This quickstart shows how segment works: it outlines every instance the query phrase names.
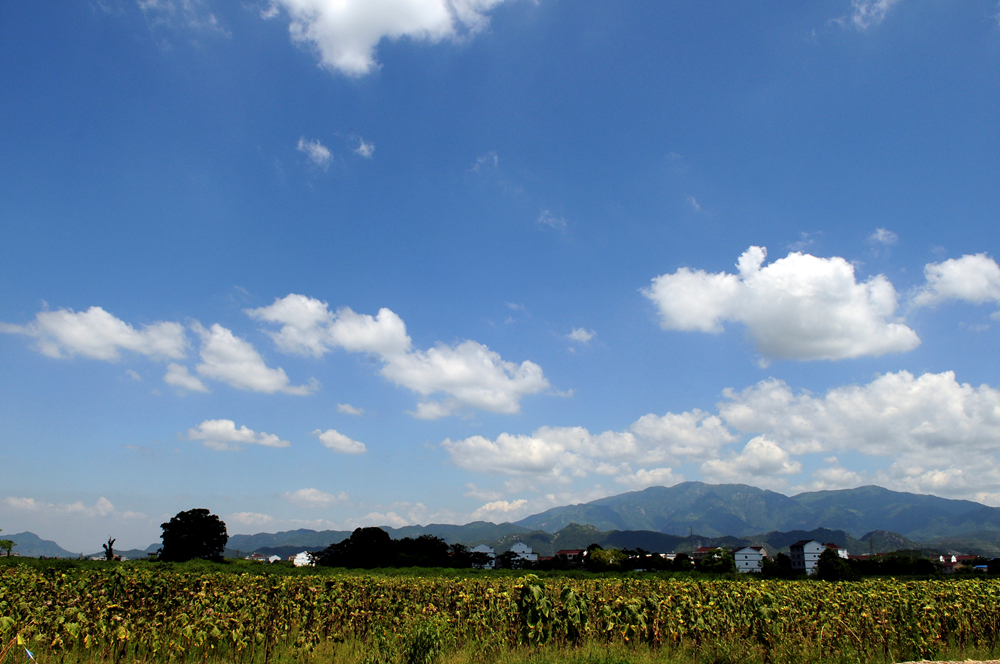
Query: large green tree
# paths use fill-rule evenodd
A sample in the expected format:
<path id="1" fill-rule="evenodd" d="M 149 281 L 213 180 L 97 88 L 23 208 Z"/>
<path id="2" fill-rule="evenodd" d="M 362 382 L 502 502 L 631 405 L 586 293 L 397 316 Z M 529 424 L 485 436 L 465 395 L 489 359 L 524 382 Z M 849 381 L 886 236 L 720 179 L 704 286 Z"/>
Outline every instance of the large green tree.
<path id="1" fill-rule="evenodd" d="M 217 516 L 212 514 L 206 509 L 198 509 L 180 512 L 166 523 L 161 524 L 162 534 L 162 547 L 159 551 L 159 559 L 163 561 L 181 562 L 197 558 L 219 561 L 223 560 L 223 555 L 228 538 L 226 524 Z"/>
<path id="2" fill-rule="evenodd" d="M 12 540 L 4 539 L 0 539 L 0 550 L 5 551 L 8 558 L 11 554 L 11 551 L 16 544 Z"/>

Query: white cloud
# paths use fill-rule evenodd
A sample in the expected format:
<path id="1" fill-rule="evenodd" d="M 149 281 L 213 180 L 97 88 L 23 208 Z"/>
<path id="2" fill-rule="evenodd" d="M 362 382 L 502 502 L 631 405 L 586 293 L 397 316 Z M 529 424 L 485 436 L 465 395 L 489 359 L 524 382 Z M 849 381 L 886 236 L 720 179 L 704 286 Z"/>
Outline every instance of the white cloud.
<path id="1" fill-rule="evenodd" d="M 510 521 L 518 518 L 525 514 L 528 503 L 527 499 L 518 499 L 513 501 L 499 500 L 490 502 L 482 506 L 473 512 L 471 516 L 473 520 L 483 520 L 500 522 L 505 521 Z"/>
<path id="2" fill-rule="evenodd" d="M 268 525 L 274 521 L 273 517 L 265 514 L 250 512 L 241 512 L 232 514 L 227 517 L 227 521 L 234 522 L 241 525 L 251 527 L 260 527 Z"/>
<path id="3" fill-rule="evenodd" d="M 141 382 L 143 380 L 140 374 L 135 371 L 131 369 L 126 369 L 126 375 L 133 380 Z"/>
<path id="4" fill-rule="evenodd" d="M 343 491 L 337 494 L 333 494 L 313 488 L 305 488 L 292 492 L 286 492 L 281 495 L 282 499 L 293 503 L 299 505 L 312 508 L 324 508 L 335 504 L 348 502 L 349 496 Z"/>
<path id="5" fill-rule="evenodd" d="M 832 360 L 912 350 L 921 342 L 913 330 L 891 319 L 897 307 L 896 293 L 891 283 L 881 274 L 861 283 L 856 282 L 853 266 L 841 257 L 821 258 L 796 252 L 763 267 L 767 249 L 753 246 L 742 254 L 738 262 L 738 274 L 713 273 L 685 268 L 654 278 L 651 287 L 641 291 L 658 306 L 663 329 L 720 333 L 726 320 L 745 325 L 758 351 L 767 359 Z"/>
<path id="6" fill-rule="evenodd" d="M 499 160 L 498 155 L 495 151 L 489 151 L 488 153 L 478 156 L 476 162 L 470 170 L 474 172 L 480 172 L 484 166 L 491 166 L 497 169 Z"/>
<path id="7" fill-rule="evenodd" d="M 504 0 L 272 0 L 271 7 L 285 10 L 290 18 L 290 31 L 293 41 L 306 44 L 315 51 L 323 67 L 356 77 L 363 76 L 378 67 L 375 52 L 378 45 L 383 39 L 397 40 L 402 38 L 433 43 L 446 39 L 459 39 L 463 34 L 475 34 L 486 28 L 489 21 L 485 13 Z M 277 12 L 269 11 L 264 16 L 273 16 Z"/>
<path id="8" fill-rule="evenodd" d="M 610 475 L 618 484 L 636 488 L 658 484 L 673 484 L 684 479 L 674 470 L 684 463 L 698 463 L 702 477 L 713 482 L 742 482 L 779 489 L 797 481 L 799 490 L 846 488 L 874 482 L 893 489 L 985 501 L 1000 483 L 1000 390 L 984 385 L 977 388 L 956 382 L 953 372 L 916 376 L 904 371 L 880 376 L 867 384 L 838 387 L 818 396 L 795 391 L 782 381 L 769 378 L 741 391 L 726 389 L 716 415 L 698 410 L 640 417 L 626 431 L 592 434 L 583 427 L 542 427 L 530 435 L 502 433 L 493 440 L 479 435 L 461 440 L 445 440 L 441 445 L 455 465 L 467 471 L 506 475 L 508 491 L 540 491 L 545 484 L 570 486 L 592 475 Z M 849 452 L 853 463 L 844 465 L 833 455 L 807 479 L 803 477 L 802 455 Z M 473 484 L 468 494 L 487 500 L 500 500 L 500 495 L 480 495 Z"/>
<path id="9" fill-rule="evenodd" d="M 866 474 L 852 471 L 841 465 L 836 457 L 829 457 L 823 461 L 828 465 L 811 473 L 812 481 L 806 484 L 791 488 L 790 491 L 795 493 L 811 491 L 837 490 L 857 487 L 869 483 Z"/>
<path id="10" fill-rule="evenodd" d="M 353 415 L 360 416 L 364 414 L 364 409 L 357 408 L 349 404 L 343 404 L 337 403 L 337 411 L 341 413 Z"/>
<path id="11" fill-rule="evenodd" d="M 231 331 L 215 323 L 208 330 L 196 322 L 192 327 L 202 340 L 200 355 L 202 362 L 196 366 L 197 372 L 203 376 L 224 382 L 239 389 L 268 393 L 281 392 L 305 396 L 315 390 L 315 385 L 305 386 L 291 386 L 287 376 L 282 368 L 274 369 L 267 367 L 263 359 L 250 343 L 243 339 L 235 336 Z"/>
<path id="12" fill-rule="evenodd" d="M 762 436 L 757 436 L 749 441 L 740 453 L 730 455 L 723 459 L 714 459 L 704 462 L 701 467 L 701 472 L 709 481 L 719 483 L 748 483 L 760 485 L 774 484 L 777 476 L 798 474 L 802 469 L 801 463 L 792 459 L 788 452 L 772 441 Z"/>
<path id="13" fill-rule="evenodd" d="M 537 480 L 564 483 L 592 474 L 615 475 L 623 484 L 635 484 L 650 479 L 656 472 L 668 480 L 670 470 L 661 464 L 713 458 L 720 448 L 736 439 L 735 435 L 724 427 L 719 418 L 700 411 L 694 411 L 680 414 L 647 415 L 633 424 L 629 431 L 593 434 L 583 427 L 542 427 L 529 436 L 503 433 L 493 440 L 480 436 L 455 441 L 445 440 L 442 445 L 455 465 L 466 470 L 533 477 Z M 629 464 L 660 466 L 633 472 Z"/>
<path id="14" fill-rule="evenodd" d="M 7 506 L 16 510 L 40 513 L 52 513 L 62 515 L 70 515 L 76 517 L 86 517 L 90 518 L 114 516 L 125 518 L 147 518 L 144 514 L 128 511 L 123 513 L 119 512 L 109 500 L 102 496 L 97 499 L 93 505 L 87 505 L 80 501 L 72 503 L 50 503 L 28 497 L 5 497 L 4 502 Z"/>
<path id="15" fill-rule="evenodd" d="M 879 246 L 887 247 L 896 245 L 899 239 L 897 234 L 885 228 L 877 228 L 873 233 L 868 236 L 867 240 L 869 244 L 876 247 Z"/>
<path id="16" fill-rule="evenodd" d="M 987 302 L 1000 303 L 1000 268 L 995 260 L 982 253 L 974 255 L 965 255 L 958 259 L 949 259 L 940 263 L 932 263 L 925 266 L 926 285 L 918 291 L 913 300 L 915 306 L 928 306 L 952 299 L 981 304 Z"/>
<path id="17" fill-rule="evenodd" d="M 174 363 L 170 363 L 163 381 L 170 385 L 191 391 L 204 392 L 209 391 L 199 379 L 189 373 L 187 367 Z"/>
<path id="18" fill-rule="evenodd" d="M 785 383 L 771 379 L 739 392 L 726 390 L 727 401 L 720 404 L 720 415 L 729 426 L 742 432 L 762 434 L 793 454 L 848 450 L 868 456 L 893 460 L 890 467 L 874 478 L 881 484 L 901 490 L 934 493 L 956 497 L 974 497 L 977 492 L 989 491 L 1000 479 L 1000 443 L 1000 391 L 985 384 L 977 388 L 956 382 L 954 372 L 914 376 L 907 371 L 882 375 L 868 384 L 834 388 L 822 397 L 793 392 Z M 836 479 L 832 471 L 826 481 Z"/>
<path id="19" fill-rule="evenodd" d="M 313 435 L 317 435 L 324 446 L 336 452 L 347 454 L 364 454 L 367 450 L 365 445 L 346 436 L 333 429 L 329 429 L 325 431 L 317 430 L 313 431 Z"/>
<path id="20" fill-rule="evenodd" d="M 375 317 L 343 308 L 334 313 L 329 310 L 327 303 L 301 295 L 291 294 L 266 307 L 246 311 L 254 319 L 282 325 L 278 332 L 268 332 L 280 350 L 287 352 L 320 356 L 334 348 L 379 355 L 383 363 L 381 373 L 387 379 L 425 397 L 414 412 L 418 418 L 433 419 L 446 416 L 461 408 L 473 408 L 502 413 L 519 412 L 521 397 L 548 389 L 549 384 L 540 367 L 529 361 L 517 364 L 503 360 L 499 354 L 474 341 L 466 341 L 453 346 L 441 344 L 428 350 L 414 350 L 403 321 L 391 310 L 383 307 Z M 444 394 L 441 400 L 425 400 L 433 394 Z"/>
<path id="21" fill-rule="evenodd" d="M 362 138 L 358 137 L 359 144 L 357 148 L 355 148 L 354 153 L 364 158 L 369 159 L 373 158 L 375 147 L 373 143 L 367 142 Z"/>
<path id="22" fill-rule="evenodd" d="M 229 30 L 224 27 L 213 13 L 207 11 L 202 0 L 137 0 L 137 4 L 151 27 L 163 27 L 173 29 L 181 27 L 192 30 L 230 36 Z"/>
<path id="23" fill-rule="evenodd" d="M 157 360 L 185 358 L 188 342 L 182 325 L 174 322 L 157 322 L 138 330 L 97 306 L 93 306 L 84 312 L 75 312 L 71 309 L 61 309 L 54 311 L 42 311 L 36 314 L 35 320 L 23 326 L 0 323 L 0 332 L 21 334 L 36 338 L 36 348 L 42 353 L 53 358 L 67 358 L 78 354 L 89 358 L 110 361 L 120 360 L 122 350 L 131 351 Z"/>
<path id="24" fill-rule="evenodd" d="M 589 343 L 597 334 L 592 330 L 588 330 L 581 328 L 573 328 L 570 334 L 567 335 L 567 339 L 583 344 Z"/>
<path id="25" fill-rule="evenodd" d="M 859 30 L 864 30 L 871 26 L 880 24 L 884 19 L 887 13 L 892 6 L 896 4 L 899 0 L 852 0 L 851 3 L 852 10 L 851 15 L 851 20 L 854 26 Z"/>
<path id="26" fill-rule="evenodd" d="M 346 307 L 337 311 L 336 317 L 328 329 L 329 343 L 352 352 L 376 353 L 388 357 L 405 355 L 410 351 L 411 341 L 406 332 L 405 325 L 398 315 L 387 308 L 382 308 L 375 317 L 365 314 L 358 314 Z"/>
<path id="27" fill-rule="evenodd" d="M 499 354 L 474 341 L 465 341 L 453 347 L 441 344 L 426 351 L 419 351 L 382 357 L 386 363 L 381 372 L 387 379 L 427 397 L 435 393 L 444 393 L 454 398 L 460 405 L 493 412 L 511 414 L 520 411 L 520 400 L 523 396 L 540 392 L 548 388 L 549 384 L 540 367 L 533 362 L 525 361 L 520 364 L 504 361 Z"/>
<path id="28" fill-rule="evenodd" d="M 461 495 L 468 497 L 476 498 L 480 500 L 493 501 L 500 499 L 503 494 L 495 490 L 481 488 L 473 483 L 467 483 L 465 486 L 465 492 Z"/>
<path id="29" fill-rule="evenodd" d="M 542 210 L 537 220 L 538 225 L 547 226 L 562 231 L 566 231 L 567 225 L 566 220 L 561 217 L 557 217 L 548 210 Z"/>
<path id="30" fill-rule="evenodd" d="M 897 234 L 885 228 L 878 228 L 868 236 L 867 241 L 874 256 L 888 255 L 891 252 L 889 248 L 897 244 L 899 239 Z"/>
<path id="31" fill-rule="evenodd" d="M 304 153 L 315 165 L 325 169 L 332 158 L 332 152 L 317 139 L 307 141 L 304 137 L 300 137 L 297 146 L 297 150 Z"/>
<path id="32" fill-rule="evenodd" d="M 687 196 L 687 201 L 694 212 L 702 212 L 702 207 L 694 196 Z"/>
<path id="33" fill-rule="evenodd" d="M 672 486 L 685 481 L 684 476 L 674 473 L 672 468 L 665 468 L 639 469 L 633 473 L 619 476 L 614 479 L 617 483 L 625 485 L 630 490 L 638 490 L 654 486 Z"/>
<path id="34" fill-rule="evenodd" d="M 244 425 L 237 429 L 233 420 L 219 419 L 221 420 L 206 420 L 197 426 L 188 430 L 187 437 L 191 440 L 202 440 L 205 446 L 216 450 L 237 451 L 241 449 L 240 445 L 256 444 L 274 448 L 284 448 L 290 446 L 290 441 L 281 440 L 277 435 L 262 432 L 258 434 Z"/>

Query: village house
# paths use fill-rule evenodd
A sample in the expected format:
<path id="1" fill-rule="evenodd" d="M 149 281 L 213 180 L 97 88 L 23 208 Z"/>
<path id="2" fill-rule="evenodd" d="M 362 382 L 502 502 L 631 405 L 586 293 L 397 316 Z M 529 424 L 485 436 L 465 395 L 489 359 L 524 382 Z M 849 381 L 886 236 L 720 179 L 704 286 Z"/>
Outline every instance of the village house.
<path id="1" fill-rule="evenodd" d="M 800 540 L 790 546 L 789 553 L 793 570 L 804 570 L 808 575 L 814 572 L 820 556 L 826 549 L 833 549 L 841 559 L 848 559 L 848 550 L 832 543 L 821 543 L 815 540 Z"/>
<path id="2" fill-rule="evenodd" d="M 517 542 L 509 549 L 520 560 L 533 563 L 537 561 L 538 557 L 538 554 L 532 552 L 531 547 L 521 542 Z"/>
<path id="3" fill-rule="evenodd" d="M 484 544 L 481 544 L 469 550 L 473 554 L 479 553 L 488 555 L 489 562 L 485 564 L 477 564 L 474 566 L 480 569 L 494 568 L 496 555 L 494 549 Z"/>
<path id="4" fill-rule="evenodd" d="M 719 551 L 724 551 L 723 547 L 700 547 L 690 554 L 690 555 L 693 560 L 697 562 Z"/>
<path id="5" fill-rule="evenodd" d="M 767 555 L 766 549 L 762 546 L 748 546 L 734 552 L 734 558 L 737 571 L 741 573 L 761 573 L 763 566 L 763 560 Z"/>
<path id="6" fill-rule="evenodd" d="M 293 563 L 294 567 L 314 566 L 314 559 L 312 554 L 307 551 L 303 551 L 288 558 L 288 561 Z"/>

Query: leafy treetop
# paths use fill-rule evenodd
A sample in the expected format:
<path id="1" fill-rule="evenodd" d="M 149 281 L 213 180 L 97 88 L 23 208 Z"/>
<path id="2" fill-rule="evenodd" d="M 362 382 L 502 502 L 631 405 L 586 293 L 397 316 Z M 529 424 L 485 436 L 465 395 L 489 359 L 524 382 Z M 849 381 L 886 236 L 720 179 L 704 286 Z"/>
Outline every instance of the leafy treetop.
<path id="1" fill-rule="evenodd" d="M 159 559 L 163 561 L 182 562 L 196 558 L 218 561 L 222 560 L 228 537 L 225 523 L 216 515 L 211 514 L 209 510 L 200 508 L 180 512 L 166 523 L 161 524 L 163 545 L 159 552 Z"/>

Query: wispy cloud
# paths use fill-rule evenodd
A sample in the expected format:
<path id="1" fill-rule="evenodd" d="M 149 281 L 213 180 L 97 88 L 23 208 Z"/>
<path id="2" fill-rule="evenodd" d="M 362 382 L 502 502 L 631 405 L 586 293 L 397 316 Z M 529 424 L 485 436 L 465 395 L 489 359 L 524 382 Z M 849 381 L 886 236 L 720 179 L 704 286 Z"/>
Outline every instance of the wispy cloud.
<path id="1" fill-rule="evenodd" d="M 358 136 L 359 145 L 354 149 L 354 153 L 364 158 L 369 159 L 373 158 L 375 150 L 374 143 L 367 142 L 362 138 Z"/>
<path id="2" fill-rule="evenodd" d="M 352 439 L 345 435 L 333 429 L 329 429 L 325 431 L 317 430 L 313 431 L 313 435 L 318 436 L 322 444 L 333 451 L 345 454 L 364 454 L 367 450 L 366 446 L 362 443 Z"/>
<path id="3" fill-rule="evenodd" d="M 485 168 L 490 167 L 496 169 L 499 164 L 499 160 L 497 152 L 492 150 L 477 157 L 476 161 L 470 170 L 474 172 L 480 172 Z"/>
<path id="4" fill-rule="evenodd" d="M 332 152 L 317 139 L 307 140 L 301 136 L 297 145 L 297 150 L 305 154 L 310 161 L 317 166 L 326 169 L 332 157 Z"/>
<path id="5" fill-rule="evenodd" d="M 364 415 L 364 409 L 357 408 L 349 404 L 337 403 L 337 411 L 344 414 L 348 414 L 358 416 Z"/>
<path id="6" fill-rule="evenodd" d="M 868 236 L 866 241 L 870 246 L 875 256 L 879 256 L 882 253 L 888 253 L 889 248 L 898 244 L 899 238 L 897 234 L 885 228 L 878 228 Z"/>
<path id="7" fill-rule="evenodd" d="M 561 231 L 565 231 L 567 227 L 567 223 L 564 218 L 553 215 L 548 209 L 542 210 L 536 222 L 541 226 L 549 227 Z"/>
<path id="8" fill-rule="evenodd" d="M 850 20 L 852 25 L 857 29 L 861 31 L 865 30 L 874 25 L 880 24 L 885 18 L 891 7 L 899 2 L 899 0 L 852 0 Z"/>
<path id="9" fill-rule="evenodd" d="M 264 19 L 275 18 L 283 9 L 291 20 L 290 31 L 293 41 L 306 44 L 319 56 L 321 66 L 353 77 L 361 77 L 377 69 L 376 48 L 383 39 L 407 39 L 414 42 L 438 43 L 444 40 L 458 40 L 484 30 L 490 22 L 486 13 L 504 0 L 423 0 L 417 3 L 410 0 L 382 0 L 376 4 L 369 0 L 271 0 L 271 5 L 260 14 Z"/>
<path id="10" fill-rule="evenodd" d="M 241 445 L 255 444 L 275 448 L 284 448 L 290 446 L 290 442 L 281 439 L 276 435 L 263 432 L 257 433 L 251 430 L 244 425 L 237 429 L 233 420 L 221 419 L 219 420 L 206 420 L 197 426 L 188 430 L 187 437 L 191 440 L 202 440 L 205 446 L 215 450 L 232 451 L 239 451 Z"/>

